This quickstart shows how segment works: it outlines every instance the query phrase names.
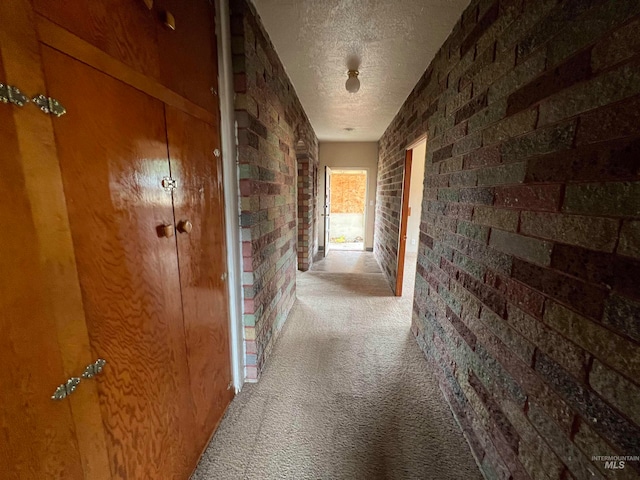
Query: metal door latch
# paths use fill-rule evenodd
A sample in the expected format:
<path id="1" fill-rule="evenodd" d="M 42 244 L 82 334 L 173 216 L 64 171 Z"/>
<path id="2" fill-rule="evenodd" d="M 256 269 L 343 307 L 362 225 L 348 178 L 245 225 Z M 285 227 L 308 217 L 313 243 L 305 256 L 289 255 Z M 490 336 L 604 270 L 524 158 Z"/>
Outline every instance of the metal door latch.
<path id="1" fill-rule="evenodd" d="M 66 109 L 55 99 L 41 94 L 36 96 L 32 99 L 33 103 L 37 105 L 43 113 L 51 114 L 57 117 L 60 117 L 66 113 Z"/>
<path id="2" fill-rule="evenodd" d="M 168 192 L 170 193 L 177 188 L 177 184 L 176 180 L 175 180 L 170 177 L 164 177 L 161 182 L 162 187 Z"/>
<path id="3" fill-rule="evenodd" d="M 83 379 L 90 379 L 102 372 L 103 369 L 106 364 L 106 360 L 102 359 L 99 359 L 86 367 L 81 377 L 72 377 L 66 381 L 67 382 L 58 386 L 51 398 L 53 400 L 63 400 L 75 391 Z"/>
<path id="4" fill-rule="evenodd" d="M 15 105 L 21 107 L 30 101 L 28 97 L 21 92 L 18 88 L 13 86 L 0 83 L 0 102 L 5 103 L 10 103 Z"/>

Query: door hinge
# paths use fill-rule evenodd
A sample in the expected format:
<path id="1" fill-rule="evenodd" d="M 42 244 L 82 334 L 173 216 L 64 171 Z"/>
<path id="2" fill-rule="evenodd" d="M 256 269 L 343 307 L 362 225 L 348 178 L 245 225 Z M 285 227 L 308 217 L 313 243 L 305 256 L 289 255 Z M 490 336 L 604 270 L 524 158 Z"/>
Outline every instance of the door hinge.
<path id="1" fill-rule="evenodd" d="M 101 373 L 107 362 L 103 359 L 100 358 L 87 366 L 80 377 L 70 377 L 65 383 L 58 386 L 50 399 L 58 401 L 64 399 L 73 393 L 78 387 L 83 379 L 90 379 Z"/>
<path id="2" fill-rule="evenodd" d="M 61 400 L 72 394 L 77 388 L 81 381 L 81 378 L 76 377 L 72 377 L 64 384 L 59 385 L 51 398 L 53 400 Z"/>
<path id="3" fill-rule="evenodd" d="M 227 390 L 231 390 L 233 386 L 233 381 L 230 381 L 227 387 Z"/>
<path id="4" fill-rule="evenodd" d="M 10 103 L 15 105 L 21 107 L 30 101 L 28 97 L 21 92 L 18 88 L 13 86 L 0 83 L 0 102 L 5 103 Z"/>
<path id="5" fill-rule="evenodd" d="M 66 109 L 60 104 L 58 100 L 41 94 L 36 96 L 32 99 L 33 103 L 35 104 L 45 113 L 60 117 L 66 113 Z"/>

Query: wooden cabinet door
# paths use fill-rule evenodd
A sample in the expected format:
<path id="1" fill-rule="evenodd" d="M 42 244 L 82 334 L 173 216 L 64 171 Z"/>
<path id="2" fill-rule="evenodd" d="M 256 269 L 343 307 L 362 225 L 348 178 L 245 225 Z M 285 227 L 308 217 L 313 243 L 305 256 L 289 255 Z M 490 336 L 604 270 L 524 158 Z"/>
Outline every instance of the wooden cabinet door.
<path id="1" fill-rule="evenodd" d="M 218 115 L 218 97 L 212 93 L 211 89 L 217 90 L 217 56 L 215 30 L 214 8 L 210 0 L 156 0 L 155 5 L 159 12 L 170 11 L 175 19 L 175 30 L 167 29 L 162 23 L 158 24 L 158 38 L 160 74 L 161 83 L 196 104 Z"/>
<path id="2" fill-rule="evenodd" d="M 78 479 L 106 480 L 111 478 L 95 382 L 83 382 L 71 396 L 61 401 L 53 401 L 51 397 L 57 387 L 71 377 L 79 376 L 87 365 L 96 359 L 91 354 L 66 207 L 51 118 L 29 105 L 22 108 L 10 104 L 0 104 L 0 163 L 2 170 L 0 181 L 0 219 L 6 230 L 0 239 L 0 365 L 0 477 L 11 480 Z M 3 0 L 0 6 L 0 81 L 18 86 L 26 93 L 45 92 L 37 36 L 32 23 L 33 16 L 30 0 Z"/>
<path id="3" fill-rule="evenodd" d="M 174 108 L 167 107 L 166 115 L 172 175 L 177 180 L 177 187 L 174 193 L 175 216 L 178 228 L 178 245 L 180 277 L 192 395 L 195 405 L 197 452 L 201 452 L 216 427 L 233 395 L 233 390 L 228 388 L 231 380 L 228 301 L 224 210 L 221 163 L 221 157 L 214 154 L 214 150 L 219 149 L 219 133 L 216 128 Z"/>
<path id="4" fill-rule="evenodd" d="M 10 104 L 0 104 L 0 163 L 2 170 L 0 177 L 0 220 L 7 229 L 0 237 L 0 358 L 0 477 L 9 480 L 38 480 L 46 478 L 82 479 L 83 473 L 73 421 L 70 402 L 53 402 L 50 397 L 58 385 L 66 380 L 49 287 L 47 265 L 43 265 L 43 243 L 47 241 L 37 230 L 50 219 L 41 218 L 33 176 L 44 169 L 44 165 L 34 165 L 31 172 L 24 172 L 27 161 L 23 158 L 14 114 L 26 121 L 29 114 Z M 7 79 L 0 54 L 0 81 Z"/>
<path id="5" fill-rule="evenodd" d="M 32 0 L 35 11 L 74 34 L 141 73 L 157 79 L 160 73 L 157 39 L 157 27 L 160 22 L 157 10 L 149 11 L 143 0 Z"/>
<path id="6" fill-rule="evenodd" d="M 108 363 L 102 375 L 95 378 L 99 388 L 101 409 L 107 436 L 107 445 L 114 479 L 187 479 L 193 466 L 192 440 L 194 420 L 187 362 L 175 236 L 161 237 L 159 227 L 174 224 L 172 196 L 161 187 L 162 178 L 170 176 L 163 104 L 135 89 L 55 50 L 43 46 L 42 51 L 48 94 L 59 100 L 67 109 L 67 114 L 53 121 L 90 340 L 95 356 L 105 358 Z"/>

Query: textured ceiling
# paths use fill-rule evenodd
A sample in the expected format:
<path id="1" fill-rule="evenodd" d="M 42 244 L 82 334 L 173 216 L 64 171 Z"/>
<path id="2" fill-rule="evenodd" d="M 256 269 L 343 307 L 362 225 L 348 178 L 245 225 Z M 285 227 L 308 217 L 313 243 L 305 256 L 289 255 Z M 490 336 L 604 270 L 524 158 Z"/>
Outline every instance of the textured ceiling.
<path id="1" fill-rule="evenodd" d="M 470 0 L 253 0 L 259 14 L 320 141 L 377 141 L 381 136 L 447 37 Z M 360 58 L 360 92 L 353 94 L 348 93 L 344 86 L 347 79 L 347 59 L 354 55 Z M 350 133 L 344 128 L 354 128 Z"/>

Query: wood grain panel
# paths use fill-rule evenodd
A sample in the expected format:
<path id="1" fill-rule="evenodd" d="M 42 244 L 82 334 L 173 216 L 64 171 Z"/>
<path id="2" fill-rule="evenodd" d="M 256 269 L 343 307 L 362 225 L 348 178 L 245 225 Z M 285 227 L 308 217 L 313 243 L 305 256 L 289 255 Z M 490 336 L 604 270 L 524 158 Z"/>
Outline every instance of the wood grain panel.
<path id="1" fill-rule="evenodd" d="M 213 86 L 217 91 L 217 55 L 213 6 L 208 0 L 156 0 L 156 7 L 159 12 L 170 11 L 176 19 L 176 30 L 172 31 L 159 22 L 157 36 L 160 53 L 160 82 L 197 104 L 218 115 L 218 98 L 210 92 Z"/>
<path id="2" fill-rule="evenodd" d="M 213 125 L 217 125 L 219 121 L 218 115 L 208 111 L 184 98 L 179 94 L 162 85 L 156 80 L 143 74 L 109 55 L 93 45 L 81 39 L 47 19 L 38 15 L 36 21 L 39 37 L 44 44 L 69 55 L 96 69 L 109 75 L 159 100 L 182 110 Z"/>
<path id="3" fill-rule="evenodd" d="M 82 478 L 83 474 L 69 402 L 56 404 L 48 398 L 65 377 L 59 346 L 55 338 L 56 326 L 46 298 L 45 281 L 41 268 L 38 236 L 25 180 L 13 115 L 13 105 L 0 104 L 0 162 L 3 172 L 0 176 L 0 220 L 4 226 L 12 226 L 0 238 L 0 307 L 2 311 L 0 318 L 0 429 L 0 461 L 3 479 Z M 0 78 L 6 78 L 0 57 Z"/>
<path id="4" fill-rule="evenodd" d="M 56 155 L 51 118 L 31 106 L 20 108 L 0 103 L 2 115 L 0 134 L 2 175 L 0 181 L 0 218 L 7 229 L 0 242 L 1 259 L 0 302 L 3 313 L 0 323 L 1 398 L 0 453 L 3 478 L 39 479 L 50 478 L 74 479 L 84 477 L 94 479 L 111 479 L 95 382 L 89 382 L 81 386 L 70 398 L 62 402 L 53 402 L 50 397 L 57 386 L 73 375 L 78 375 L 93 358 L 90 351 L 60 171 Z M 3 59 L 1 79 L 19 87 L 30 95 L 45 91 L 38 45 L 30 0 L 3 0 L 0 4 L 0 52 Z M 73 420 L 68 417 L 70 407 Z"/>
<path id="5" fill-rule="evenodd" d="M 91 344 L 95 354 L 109 361 L 108 371 L 96 378 L 100 393 L 100 405 L 107 433 L 108 449 L 114 477 L 124 479 L 159 479 L 188 478 L 185 458 L 192 454 L 190 445 L 194 424 L 185 346 L 175 238 L 158 237 L 156 227 L 173 223 L 172 198 L 160 186 L 163 177 L 169 175 L 163 105 L 150 97 L 57 51 L 43 47 L 43 63 L 50 93 L 67 108 L 68 113 L 54 122 L 56 137 Z"/>
<path id="6" fill-rule="evenodd" d="M 180 275 L 192 393 L 194 399 L 197 428 L 194 433 L 196 441 L 195 455 L 201 452 L 222 416 L 233 395 L 233 390 L 227 390 L 231 377 L 229 334 L 228 295 L 226 281 L 220 277 L 227 271 L 226 260 L 225 231 L 221 159 L 213 154 L 214 149 L 219 148 L 219 132 L 207 124 L 175 109 L 166 107 L 167 127 L 172 174 L 179 184 L 174 194 L 175 217 L 178 222 L 190 220 L 194 229 L 189 233 L 177 233 Z"/>
<path id="7" fill-rule="evenodd" d="M 50 20 L 141 73 L 155 78 L 159 78 L 159 62 L 156 35 L 158 20 L 156 11 L 149 11 L 142 0 L 55 0 L 32 0 L 35 10 Z"/>

